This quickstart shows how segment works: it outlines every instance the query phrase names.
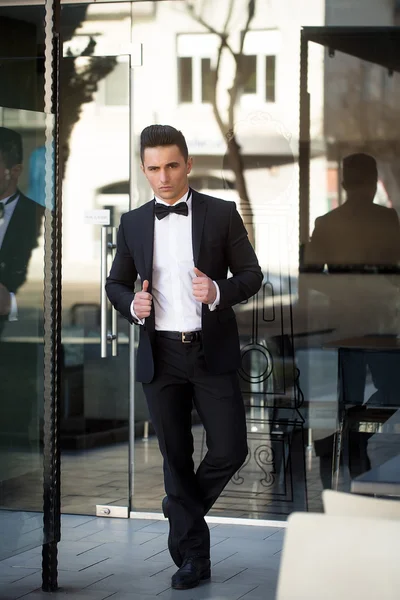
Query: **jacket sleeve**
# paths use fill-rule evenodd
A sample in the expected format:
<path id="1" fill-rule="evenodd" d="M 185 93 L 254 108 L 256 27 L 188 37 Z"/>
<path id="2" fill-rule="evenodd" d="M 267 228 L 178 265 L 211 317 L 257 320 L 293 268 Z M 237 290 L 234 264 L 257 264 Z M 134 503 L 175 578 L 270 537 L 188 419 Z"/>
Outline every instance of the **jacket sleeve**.
<path id="1" fill-rule="evenodd" d="M 122 216 L 117 238 L 117 248 L 115 257 L 105 286 L 108 298 L 117 311 L 131 323 L 134 322 L 130 309 L 134 296 L 134 288 L 138 273 L 134 261 L 127 245 L 124 233 L 123 218 Z"/>
<path id="2" fill-rule="evenodd" d="M 230 307 L 248 299 L 259 291 L 263 280 L 263 275 L 253 248 L 248 238 L 247 231 L 234 203 L 232 203 L 226 251 L 228 260 L 228 267 L 233 276 L 226 279 L 220 279 L 216 281 L 220 290 L 220 302 L 218 306 L 219 310 Z"/>

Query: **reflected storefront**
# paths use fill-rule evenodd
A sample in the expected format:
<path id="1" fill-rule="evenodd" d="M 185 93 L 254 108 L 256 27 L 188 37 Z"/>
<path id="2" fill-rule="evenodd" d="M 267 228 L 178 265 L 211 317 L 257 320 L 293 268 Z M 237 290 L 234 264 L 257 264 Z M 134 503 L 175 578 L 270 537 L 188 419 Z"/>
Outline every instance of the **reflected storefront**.
<path id="1" fill-rule="evenodd" d="M 194 163 L 190 184 L 198 191 L 236 202 L 265 274 L 259 295 L 235 308 L 242 346 L 240 380 L 247 411 L 249 455 L 210 513 L 219 517 L 283 520 L 294 510 L 322 511 L 321 490 L 330 487 L 348 490 L 354 477 L 399 454 L 398 373 L 400 321 L 399 275 L 400 255 L 398 140 L 399 50 L 399 2 L 356 2 L 283 0 L 279 2 L 193 2 L 166 0 L 159 2 L 61 2 L 60 29 L 62 45 L 59 67 L 60 100 L 56 154 L 59 158 L 62 207 L 62 287 L 58 407 L 61 456 L 61 512 L 125 517 L 160 511 L 163 489 L 162 463 L 140 385 L 134 383 L 136 331 L 109 307 L 102 288 L 113 257 L 116 231 L 121 214 L 152 199 L 140 168 L 138 140 L 141 129 L 152 123 L 169 123 L 184 132 Z M 17 304 L 17 315 L 0 307 L 1 455 L 0 514 L 21 515 L 23 528 L 42 511 L 44 357 L 43 346 L 44 235 L 46 135 L 49 125 L 44 104 L 44 2 L 8 2 L 0 8 L 0 22 L 13 26 L 13 37 L 25 39 L 18 52 L 4 40 L 0 42 L 0 127 L 16 131 L 23 145 L 23 158 L 18 159 L 18 188 L 32 210 L 14 235 L 0 223 L 0 301 L 5 287 Z M 205 435 L 196 413 L 192 413 L 196 465 L 205 453 Z M 6 171 L 13 168 L 0 141 L 0 158 Z M 20 267 L 17 254 L 25 244 L 25 253 Z M 18 271 L 18 282 L 12 283 L 11 269 Z M 42 543 L 40 524 L 37 537 L 29 543 Z"/>

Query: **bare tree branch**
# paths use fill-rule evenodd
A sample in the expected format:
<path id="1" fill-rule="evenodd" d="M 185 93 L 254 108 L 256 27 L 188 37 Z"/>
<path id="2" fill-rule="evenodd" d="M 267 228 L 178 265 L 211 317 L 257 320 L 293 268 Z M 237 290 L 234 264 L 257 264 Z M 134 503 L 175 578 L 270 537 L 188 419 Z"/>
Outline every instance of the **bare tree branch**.
<path id="1" fill-rule="evenodd" d="M 225 25 L 223 31 L 221 32 L 217 30 L 205 20 L 203 18 L 200 14 L 195 11 L 194 3 L 187 2 L 187 9 L 191 17 L 197 22 L 207 29 L 211 33 L 215 34 L 217 36 L 221 39 L 221 44 L 231 53 L 236 61 L 236 55 L 233 49 L 228 42 L 227 28 L 228 28 L 231 16 L 233 9 L 233 0 L 231 1 Z"/>
<path id="2" fill-rule="evenodd" d="M 225 136 L 228 129 L 228 125 L 224 121 L 218 107 L 217 92 L 218 87 L 219 79 L 220 66 L 224 47 L 221 42 L 218 52 L 216 67 L 213 72 L 213 91 L 212 104 L 214 115 L 216 119 L 218 125 L 223 136 Z"/>
<path id="3" fill-rule="evenodd" d="M 228 118 L 229 128 L 232 129 L 234 125 L 234 113 L 240 88 L 241 88 L 243 79 L 243 59 L 242 61 L 245 39 L 250 27 L 250 26 L 255 14 L 255 0 L 249 0 L 248 7 L 248 12 L 245 27 L 242 33 L 239 52 L 237 56 L 237 67 L 232 87 L 229 91 L 230 97 L 229 113 Z"/>
<path id="4" fill-rule="evenodd" d="M 235 0 L 230 0 L 224 24 L 222 30 L 218 31 L 202 17 L 201 12 L 195 10 L 195 1 L 187 0 L 186 7 L 191 17 L 204 27 L 208 31 L 218 36 L 220 40 L 217 57 L 216 67 L 213 72 L 213 92 L 211 101 L 215 118 L 219 128 L 227 143 L 227 152 L 229 159 L 229 165 L 235 176 L 236 189 L 239 196 L 240 207 L 251 243 L 255 246 L 255 235 L 252 208 L 248 192 L 244 171 L 245 170 L 240 145 L 237 140 L 234 129 L 235 119 L 235 111 L 239 95 L 242 89 L 243 75 L 243 52 L 245 39 L 255 14 L 255 0 L 249 0 L 247 7 L 247 15 L 244 29 L 241 33 L 241 39 L 238 53 L 234 52 L 228 41 L 230 32 L 230 26 Z M 223 118 L 218 103 L 218 88 L 223 54 L 225 49 L 230 52 L 235 62 L 235 73 L 233 79 L 232 87 L 227 91 L 229 95 L 229 104 L 227 114 L 227 123 Z"/>

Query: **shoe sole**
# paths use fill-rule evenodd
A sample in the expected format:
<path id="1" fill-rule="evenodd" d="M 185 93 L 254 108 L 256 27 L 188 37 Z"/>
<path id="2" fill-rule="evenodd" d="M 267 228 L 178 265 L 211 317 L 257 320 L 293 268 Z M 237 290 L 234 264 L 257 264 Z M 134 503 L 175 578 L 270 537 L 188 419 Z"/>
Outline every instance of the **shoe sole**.
<path id="1" fill-rule="evenodd" d="M 201 576 L 199 580 L 190 584 L 182 584 L 174 585 L 170 586 L 174 589 L 181 590 L 191 589 L 198 586 L 201 581 L 209 580 L 211 577 L 211 570 L 209 570 L 204 573 Z"/>

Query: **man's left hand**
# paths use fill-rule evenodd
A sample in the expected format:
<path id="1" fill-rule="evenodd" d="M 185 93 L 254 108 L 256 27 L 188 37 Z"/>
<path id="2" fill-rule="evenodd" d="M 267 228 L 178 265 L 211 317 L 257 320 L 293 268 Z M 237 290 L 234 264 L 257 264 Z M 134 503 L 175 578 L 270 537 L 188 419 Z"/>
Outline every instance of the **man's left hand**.
<path id="1" fill-rule="evenodd" d="M 196 300 L 205 304 L 213 304 L 216 298 L 217 294 L 216 288 L 213 281 L 207 275 L 203 273 L 198 269 L 194 267 L 194 271 L 196 276 L 192 281 L 193 294 Z"/>

